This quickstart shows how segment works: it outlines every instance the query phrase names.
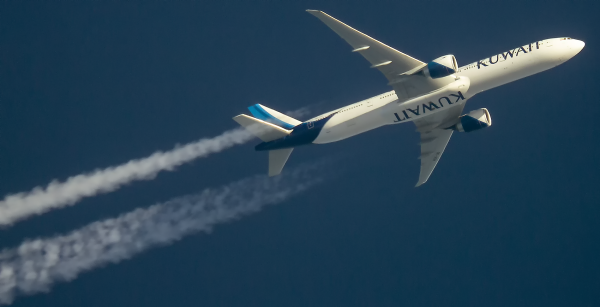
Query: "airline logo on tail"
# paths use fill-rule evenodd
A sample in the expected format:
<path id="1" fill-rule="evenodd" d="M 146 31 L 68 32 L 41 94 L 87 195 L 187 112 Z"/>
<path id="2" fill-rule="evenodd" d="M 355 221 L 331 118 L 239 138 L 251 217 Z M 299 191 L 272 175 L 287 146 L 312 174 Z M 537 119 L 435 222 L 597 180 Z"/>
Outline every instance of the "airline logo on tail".
<path id="1" fill-rule="evenodd" d="M 292 129 L 298 125 L 302 123 L 297 120 L 286 115 L 264 106 L 259 104 L 255 104 L 255 105 L 248 107 L 252 115 L 256 118 L 276 125 L 286 129 Z"/>

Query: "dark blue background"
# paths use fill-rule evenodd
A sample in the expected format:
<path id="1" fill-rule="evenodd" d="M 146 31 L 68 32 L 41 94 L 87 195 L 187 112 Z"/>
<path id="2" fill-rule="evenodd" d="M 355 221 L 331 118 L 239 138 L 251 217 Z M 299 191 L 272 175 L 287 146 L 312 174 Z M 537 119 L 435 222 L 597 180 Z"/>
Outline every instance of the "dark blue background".
<path id="1" fill-rule="evenodd" d="M 390 90 L 385 79 L 330 30 L 304 9 L 321 9 L 364 32 L 424 62 L 452 52 L 461 65 L 540 39 L 568 36 L 586 41 L 586 48 L 572 60 L 551 70 L 481 94 L 470 101 L 465 110 L 487 107 L 495 125 L 483 131 L 454 136 L 430 181 L 420 188 L 414 188 L 419 172 L 417 137 L 413 125 L 389 126 L 337 143 L 299 148 L 292 155 L 288 167 L 325 156 L 332 157 L 339 176 L 304 194 L 229 225 L 220 225 L 212 234 L 191 236 L 169 247 L 152 250 L 123 263 L 85 273 L 74 282 L 56 284 L 51 293 L 18 298 L 16 306 L 600 306 L 600 244 L 598 170 L 599 65 L 598 56 L 598 1 L 366 1 L 322 2 L 148 1 L 136 2 L 107 1 L 5 1 L 0 4 L 0 195 L 14 193 L 76 174 L 121 163 L 236 127 L 231 118 L 257 102 L 285 112 L 311 104 L 314 115 Z M 67 232 L 93 221 L 266 171 L 266 154 L 252 151 L 256 141 L 183 166 L 174 172 L 162 173 L 154 181 L 138 182 L 116 192 L 88 199 L 73 207 L 33 218 L 0 232 L 0 247 L 14 247 L 25 238 Z"/>

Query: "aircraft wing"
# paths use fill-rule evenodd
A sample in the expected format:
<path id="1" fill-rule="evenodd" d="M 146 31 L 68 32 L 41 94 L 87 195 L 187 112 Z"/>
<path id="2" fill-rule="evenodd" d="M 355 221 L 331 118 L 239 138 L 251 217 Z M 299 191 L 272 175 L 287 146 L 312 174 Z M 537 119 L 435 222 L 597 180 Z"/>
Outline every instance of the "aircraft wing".
<path id="1" fill-rule="evenodd" d="M 393 79 L 396 75 L 401 74 L 417 67 L 426 65 L 424 63 L 378 41 L 358 31 L 325 13 L 317 10 L 306 10 L 310 13 L 318 18 L 352 46 L 354 52 L 358 52 L 363 56 L 371 63 L 371 67 L 379 69 L 389 80 Z"/>
<path id="2" fill-rule="evenodd" d="M 415 74 L 427 65 L 427 64 L 397 50 L 370 37 L 362 33 L 321 11 L 315 10 L 306 10 L 310 13 L 318 18 L 352 46 L 354 52 L 358 52 L 371 63 L 371 68 L 376 68 L 383 73 L 401 101 L 427 93 L 441 87 L 454 80 L 449 81 L 443 78 L 435 80 L 419 75 Z"/>
<path id="3" fill-rule="evenodd" d="M 421 163 L 419 179 L 416 185 L 417 187 L 425 183 L 429 178 L 442 155 L 452 135 L 453 131 L 444 129 L 454 124 L 458 118 L 462 113 L 465 103 L 462 103 L 443 112 L 436 113 L 421 120 L 414 121 L 420 136 L 421 154 L 419 158 Z"/>

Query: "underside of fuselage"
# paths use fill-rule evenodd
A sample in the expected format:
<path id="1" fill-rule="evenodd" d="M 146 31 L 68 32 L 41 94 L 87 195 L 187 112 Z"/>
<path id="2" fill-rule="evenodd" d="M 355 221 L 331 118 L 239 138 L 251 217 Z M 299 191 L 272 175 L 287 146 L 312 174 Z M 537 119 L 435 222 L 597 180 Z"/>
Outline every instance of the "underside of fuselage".
<path id="1" fill-rule="evenodd" d="M 325 125 L 336 113 L 333 113 L 328 116 L 316 121 L 304 122 L 294 127 L 290 134 L 278 139 L 258 144 L 254 149 L 258 151 L 266 151 L 289 148 L 292 148 L 304 145 L 312 144 L 319 135 Z"/>

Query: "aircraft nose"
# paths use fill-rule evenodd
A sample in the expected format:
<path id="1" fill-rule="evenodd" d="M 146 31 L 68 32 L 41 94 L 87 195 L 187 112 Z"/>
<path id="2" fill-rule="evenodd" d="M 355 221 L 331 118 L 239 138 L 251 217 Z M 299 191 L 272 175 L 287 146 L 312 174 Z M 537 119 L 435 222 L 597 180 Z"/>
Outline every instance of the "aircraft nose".
<path id="1" fill-rule="evenodd" d="M 583 41 L 579 40 L 571 40 L 570 42 L 570 46 L 569 47 L 574 51 L 576 51 L 575 55 L 576 54 L 578 53 L 584 48 L 585 44 Z"/>
<path id="2" fill-rule="evenodd" d="M 570 59 L 576 55 L 584 48 L 585 44 L 583 41 L 572 39 L 568 40 L 564 40 L 564 48 L 562 52 L 560 53 L 559 62 L 561 63 L 566 61 Z"/>

